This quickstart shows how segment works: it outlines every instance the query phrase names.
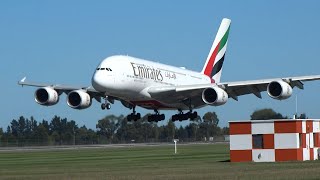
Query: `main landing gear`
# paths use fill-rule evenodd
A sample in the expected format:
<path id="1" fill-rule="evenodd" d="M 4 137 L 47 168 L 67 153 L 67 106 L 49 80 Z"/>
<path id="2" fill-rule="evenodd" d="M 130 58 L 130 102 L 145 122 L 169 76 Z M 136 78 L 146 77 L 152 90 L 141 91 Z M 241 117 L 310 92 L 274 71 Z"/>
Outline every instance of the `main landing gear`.
<path id="1" fill-rule="evenodd" d="M 155 112 L 156 113 L 149 116 L 148 117 L 148 122 L 154 122 L 152 121 L 156 122 L 161 121 L 165 119 L 165 115 L 163 114 L 159 114 L 159 111 L 158 110 L 154 110 Z"/>
<path id="2" fill-rule="evenodd" d="M 129 121 L 133 121 L 131 120 L 136 121 L 138 121 L 136 120 L 141 119 L 141 114 L 140 113 L 136 113 L 135 109 L 135 105 L 133 108 L 133 112 L 127 116 L 127 120 Z"/>
<path id="3" fill-rule="evenodd" d="M 176 121 L 180 120 L 178 121 L 188 120 L 188 119 L 192 120 L 196 119 L 198 115 L 196 111 L 192 112 L 192 110 L 188 111 L 190 112 L 184 113 L 180 110 L 179 109 L 179 113 L 172 116 L 172 120 L 173 122 Z"/>

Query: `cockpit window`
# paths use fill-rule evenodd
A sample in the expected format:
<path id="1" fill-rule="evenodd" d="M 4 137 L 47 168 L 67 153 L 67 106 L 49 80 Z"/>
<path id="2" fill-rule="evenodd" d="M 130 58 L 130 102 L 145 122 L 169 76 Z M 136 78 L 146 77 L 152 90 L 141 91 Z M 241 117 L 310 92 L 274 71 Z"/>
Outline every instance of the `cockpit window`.
<path id="1" fill-rule="evenodd" d="M 112 69 L 110 68 L 96 68 L 96 70 L 103 70 L 112 71 Z"/>

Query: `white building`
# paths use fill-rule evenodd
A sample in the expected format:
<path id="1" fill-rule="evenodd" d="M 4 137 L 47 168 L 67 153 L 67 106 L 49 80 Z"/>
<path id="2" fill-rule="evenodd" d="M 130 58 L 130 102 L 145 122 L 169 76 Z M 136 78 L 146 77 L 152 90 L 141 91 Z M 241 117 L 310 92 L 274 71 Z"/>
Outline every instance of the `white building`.
<path id="1" fill-rule="evenodd" d="M 261 162 L 290 161 L 295 161 L 314 160 L 318 159 L 318 148 L 320 145 L 320 125 L 319 120 L 303 119 L 288 119 L 284 120 L 260 120 L 238 121 L 229 121 L 230 133 L 230 158 L 231 162 L 244 162 L 248 161 Z"/>

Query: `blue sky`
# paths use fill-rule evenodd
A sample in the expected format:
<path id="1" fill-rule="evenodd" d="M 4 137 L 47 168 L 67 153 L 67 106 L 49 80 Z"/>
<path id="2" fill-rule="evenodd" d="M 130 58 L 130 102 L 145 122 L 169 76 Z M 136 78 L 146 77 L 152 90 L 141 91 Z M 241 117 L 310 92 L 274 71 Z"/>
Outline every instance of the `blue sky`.
<path id="1" fill-rule="evenodd" d="M 99 103 L 94 102 L 90 109 L 82 110 L 74 110 L 68 107 L 63 94 L 58 105 L 50 107 L 43 107 L 34 102 L 34 94 L 35 88 L 18 86 L 16 82 L 25 76 L 31 81 L 77 85 L 90 85 L 93 72 L 95 68 L 101 60 L 108 56 L 116 54 L 122 54 L 134 56 L 176 66 L 184 66 L 189 69 L 200 71 L 206 58 L 219 25 L 222 18 L 227 17 L 232 20 L 229 42 L 221 81 L 234 81 L 278 77 L 320 74 L 320 33 L 320 1 L 309 1 L 205 1 L 120 1 L 13 1 L 0 1 L 0 78 L 2 85 L 0 107 L 0 127 L 6 127 L 12 119 L 17 118 L 21 115 L 29 117 L 33 115 L 38 121 L 45 119 L 50 120 L 55 114 L 75 120 L 80 126 L 85 125 L 93 129 L 98 120 L 109 114 L 127 114 L 131 112 L 118 103 L 109 111 L 101 111 Z M 219 107 L 207 107 L 198 111 L 201 115 L 208 111 L 216 111 L 219 117 L 221 126 L 226 126 L 229 120 L 247 120 L 253 111 L 260 108 L 270 107 L 283 114 L 291 116 L 295 111 L 295 97 L 298 96 L 298 113 L 306 112 L 310 118 L 320 118 L 319 108 L 320 104 L 320 81 L 306 83 L 304 92 L 295 88 L 293 97 L 287 100 L 281 101 L 272 100 L 264 92 L 262 100 L 252 95 L 240 97 L 238 102 L 230 99 L 226 105 Z M 137 109 L 143 113 L 149 112 L 142 109 Z M 167 112 L 167 117 L 176 112 Z"/>

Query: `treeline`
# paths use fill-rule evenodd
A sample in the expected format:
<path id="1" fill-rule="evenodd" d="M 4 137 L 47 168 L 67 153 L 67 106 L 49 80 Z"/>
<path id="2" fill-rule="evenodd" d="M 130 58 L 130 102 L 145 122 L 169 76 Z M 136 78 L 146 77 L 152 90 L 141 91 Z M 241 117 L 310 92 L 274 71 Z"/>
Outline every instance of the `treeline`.
<path id="1" fill-rule="evenodd" d="M 96 131 L 85 126 L 79 127 L 74 120 L 69 120 L 55 115 L 50 121 L 46 120 L 39 121 L 39 122 L 32 117 L 26 118 L 22 116 L 17 119 L 13 119 L 5 131 L 0 127 L 0 146 L 34 146 L 57 145 L 68 145 L 97 144 L 120 143 L 124 143 L 163 142 L 172 142 L 173 139 L 178 139 L 183 142 L 206 141 L 211 141 L 224 140 L 224 135 L 229 135 L 229 127 L 224 127 L 222 128 L 218 126 L 219 122 L 219 118 L 215 112 L 208 112 L 202 117 L 198 116 L 194 121 L 190 121 L 189 125 L 177 127 L 170 119 L 167 124 L 160 126 L 156 123 L 148 122 L 147 119 L 148 114 L 143 117 L 139 120 L 135 122 L 131 122 L 127 121 L 126 117 L 122 115 L 118 116 L 110 115 L 98 121 L 96 125 Z M 259 120 L 270 119 L 287 119 L 288 117 L 276 112 L 271 109 L 261 109 L 254 111 L 251 115 L 251 119 Z M 306 114 L 301 114 L 297 119 L 303 119 L 307 118 Z"/>
<path id="2" fill-rule="evenodd" d="M 74 120 L 69 120 L 66 118 L 61 118 L 58 116 L 54 116 L 51 121 L 43 120 L 38 123 L 33 117 L 27 118 L 20 116 L 17 120 L 13 119 L 10 124 L 7 128 L 5 132 L 0 128 L 1 146 L 21 146 L 44 145 L 55 145 L 74 144 L 76 141 L 81 142 L 88 142 L 93 143 L 97 136 L 95 131 L 91 129 L 88 129 L 84 126 L 79 128 Z M 74 135 L 77 134 L 77 136 Z"/>
<path id="3" fill-rule="evenodd" d="M 215 112 L 208 112 L 202 117 L 199 116 L 195 121 L 191 121 L 189 125 L 183 127 L 183 126 L 177 128 L 170 119 L 166 125 L 159 126 L 158 123 L 151 123 L 147 121 L 147 114 L 142 119 L 135 122 L 128 122 L 125 116 L 121 115 L 120 116 L 110 115 L 98 121 L 96 125 L 96 131 L 85 126 L 79 127 L 74 120 L 69 120 L 55 115 L 50 121 L 46 120 L 39 121 L 39 122 L 32 117 L 28 118 L 22 116 L 17 119 L 13 119 L 5 131 L 1 127 L 0 132 L 0 146 L 31 146 L 60 145 L 70 145 L 74 144 L 78 145 L 85 144 L 127 143 L 135 142 L 139 143 L 146 142 L 172 142 L 173 139 L 178 139 L 181 141 L 203 141 L 214 140 L 211 138 L 228 134 L 228 128 L 221 128 L 218 126 L 219 120 Z"/>

